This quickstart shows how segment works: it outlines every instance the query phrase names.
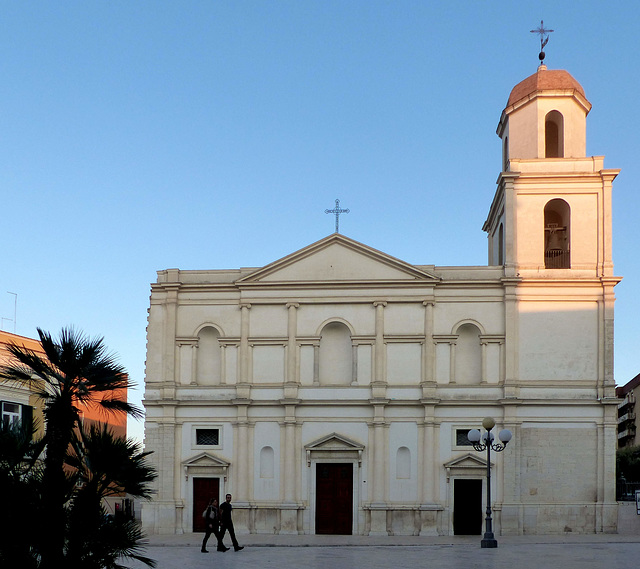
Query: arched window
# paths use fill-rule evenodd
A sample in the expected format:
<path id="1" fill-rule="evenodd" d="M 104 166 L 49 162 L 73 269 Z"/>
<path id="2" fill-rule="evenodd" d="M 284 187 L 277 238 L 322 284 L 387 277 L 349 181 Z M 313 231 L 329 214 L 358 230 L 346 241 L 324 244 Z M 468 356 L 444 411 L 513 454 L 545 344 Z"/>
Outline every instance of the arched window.
<path id="1" fill-rule="evenodd" d="M 219 342 L 219 333 L 217 329 L 207 326 L 202 329 L 198 335 L 197 362 L 197 384 L 202 385 L 216 385 L 221 383 L 221 350 Z"/>
<path id="2" fill-rule="evenodd" d="M 455 349 L 455 382 L 461 384 L 479 384 L 482 380 L 482 348 L 480 342 L 480 330 L 474 324 L 466 323 L 459 327 L 457 331 L 458 337 Z"/>
<path id="3" fill-rule="evenodd" d="M 504 251 L 505 247 L 504 236 L 504 227 L 502 222 L 499 227 L 498 236 L 498 265 L 505 265 Z"/>
<path id="4" fill-rule="evenodd" d="M 503 138 L 503 165 L 502 169 L 503 171 L 507 171 L 508 170 L 509 162 L 509 150 L 508 137 Z"/>
<path id="5" fill-rule="evenodd" d="M 322 329 L 320 340 L 319 361 L 319 383 L 322 385 L 350 385 L 352 381 L 352 344 L 350 330 L 346 325 L 340 322 L 331 322 Z"/>
<path id="6" fill-rule="evenodd" d="M 269 446 L 266 446 L 261 449 L 260 454 L 260 478 L 267 479 L 274 477 L 274 453 L 273 448 Z"/>
<path id="7" fill-rule="evenodd" d="M 547 203 L 544 209 L 544 221 L 545 243 L 544 258 L 545 256 L 545 268 L 551 269 L 570 268 L 570 207 L 567 202 L 561 199 L 553 199 Z"/>
<path id="8" fill-rule="evenodd" d="M 396 479 L 411 479 L 411 455 L 410 450 L 406 447 L 403 446 L 398 448 L 396 456 Z"/>
<path id="9" fill-rule="evenodd" d="M 564 120 L 562 114 L 555 110 L 548 113 L 545 118 L 545 158 L 551 158 L 564 157 Z"/>

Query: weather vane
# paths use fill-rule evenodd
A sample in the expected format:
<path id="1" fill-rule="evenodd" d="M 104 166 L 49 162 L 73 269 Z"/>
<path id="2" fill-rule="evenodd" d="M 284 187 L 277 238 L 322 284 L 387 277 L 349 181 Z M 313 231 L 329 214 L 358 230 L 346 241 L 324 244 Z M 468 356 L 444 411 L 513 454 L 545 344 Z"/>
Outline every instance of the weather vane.
<path id="1" fill-rule="evenodd" d="M 540 35 L 540 40 L 541 46 L 539 56 L 542 65 L 543 65 L 545 56 L 544 48 L 547 44 L 549 40 L 548 34 L 555 31 L 551 29 L 545 29 L 544 27 L 543 20 L 541 20 L 540 27 L 536 29 L 530 31 L 530 33 L 535 33 Z"/>
<path id="2" fill-rule="evenodd" d="M 324 214 L 335 214 L 335 233 L 339 233 L 339 215 L 343 213 L 349 214 L 350 210 L 348 209 L 341 209 L 339 203 L 340 205 L 340 200 L 336 198 L 335 203 L 335 209 L 326 209 Z"/>

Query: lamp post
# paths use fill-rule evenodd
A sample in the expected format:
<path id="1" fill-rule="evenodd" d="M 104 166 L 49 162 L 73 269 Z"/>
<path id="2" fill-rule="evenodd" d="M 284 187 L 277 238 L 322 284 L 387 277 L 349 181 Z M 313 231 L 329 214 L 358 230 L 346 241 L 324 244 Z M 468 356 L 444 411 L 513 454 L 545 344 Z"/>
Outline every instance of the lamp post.
<path id="1" fill-rule="evenodd" d="M 495 438 L 491 431 L 495 425 L 495 420 L 491 417 L 486 417 L 482 422 L 485 432 L 481 434 L 480 430 L 476 429 L 469 430 L 468 438 L 476 451 L 487 451 L 487 457 L 486 463 L 487 473 L 486 521 L 486 531 L 481 542 L 481 548 L 497 548 L 498 545 L 493 533 L 492 525 L 491 506 L 491 451 L 500 452 L 504 450 L 512 437 L 512 433 L 506 429 L 500 431 L 498 435 L 500 442 L 494 442 Z"/>

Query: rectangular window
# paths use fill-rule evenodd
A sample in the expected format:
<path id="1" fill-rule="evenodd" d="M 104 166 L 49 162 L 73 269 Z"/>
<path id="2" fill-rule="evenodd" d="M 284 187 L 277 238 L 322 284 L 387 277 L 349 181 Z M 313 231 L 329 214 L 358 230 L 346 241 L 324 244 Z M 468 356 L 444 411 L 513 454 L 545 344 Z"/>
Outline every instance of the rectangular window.
<path id="1" fill-rule="evenodd" d="M 469 441 L 468 436 L 470 429 L 456 429 L 456 437 L 455 446 L 472 446 L 472 443 Z"/>
<path id="2" fill-rule="evenodd" d="M 14 424 L 21 420 L 21 405 L 19 404 L 7 402 L 2 402 L 2 419 L 3 425 L 9 425 Z"/>
<path id="3" fill-rule="evenodd" d="M 196 446 L 219 446 L 219 429 L 212 429 L 196 428 Z"/>

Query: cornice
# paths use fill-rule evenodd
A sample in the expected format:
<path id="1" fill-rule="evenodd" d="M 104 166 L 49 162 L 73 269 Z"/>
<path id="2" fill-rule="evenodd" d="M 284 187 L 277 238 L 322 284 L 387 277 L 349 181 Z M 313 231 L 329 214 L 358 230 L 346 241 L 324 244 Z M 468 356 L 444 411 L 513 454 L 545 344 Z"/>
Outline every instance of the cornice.
<path id="1" fill-rule="evenodd" d="M 297 289 L 324 288 L 333 290 L 338 289 L 347 289 L 360 288 L 364 289 L 385 288 L 432 288 L 441 282 L 434 277 L 434 281 L 418 280 L 388 280 L 384 279 L 378 280 L 369 279 L 363 280 L 345 280 L 323 281 L 261 281 L 249 282 L 245 281 L 236 283 L 237 289 L 241 291 L 258 288 L 273 289 Z"/>

